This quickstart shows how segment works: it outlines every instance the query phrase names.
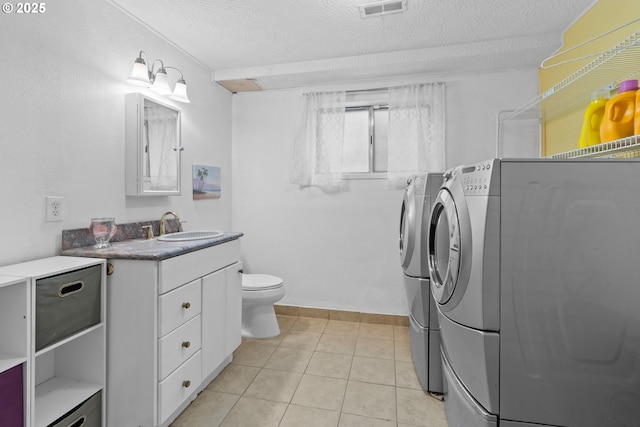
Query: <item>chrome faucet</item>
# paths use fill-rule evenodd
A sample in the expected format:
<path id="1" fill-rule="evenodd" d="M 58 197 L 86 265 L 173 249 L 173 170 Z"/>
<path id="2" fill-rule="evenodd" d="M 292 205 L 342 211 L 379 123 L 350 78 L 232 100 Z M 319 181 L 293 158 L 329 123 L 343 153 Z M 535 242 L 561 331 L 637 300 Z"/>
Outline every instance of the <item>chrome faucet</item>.
<path id="1" fill-rule="evenodd" d="M 179 231 L 183 231 L 182 224 L 182 223 L 178 215 L 174 212 L 169 211 L 171 212 L 165 212 L 161 217 L 159 227 L 159 235 L 163 235 L 166 234 L 165 224 L 165 220 L 168 215 L 171 215 L 178 221 L 179 225 Z"/>

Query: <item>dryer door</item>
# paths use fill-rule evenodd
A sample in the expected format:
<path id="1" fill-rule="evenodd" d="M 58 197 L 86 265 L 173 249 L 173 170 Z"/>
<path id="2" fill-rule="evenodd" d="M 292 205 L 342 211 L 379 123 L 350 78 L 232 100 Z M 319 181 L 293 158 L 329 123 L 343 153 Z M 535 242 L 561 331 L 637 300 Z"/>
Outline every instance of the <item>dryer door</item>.
<path id="1" fill-rule="evenodd" d="M 401 209 L 399 239 L 399 245 L 401 264 L 405 272 L 411 262 L 415 245 L 415 229 L 417 217 L 415 199 L 415 180 L 413 177 L 409 182 L 405 191 Z"/>
<path id="2" fill-rule="evenodd" d="M 458 281 L 460 266 L 461 237 L 458 216 L 453 198 L 448 189 L 444 188 L 439 191 L 432 209 L 429 223 L 428 240 L 428 262 L 431 279 L 433 296 L 439 304 L 446 304 L 453 294 Z"/>

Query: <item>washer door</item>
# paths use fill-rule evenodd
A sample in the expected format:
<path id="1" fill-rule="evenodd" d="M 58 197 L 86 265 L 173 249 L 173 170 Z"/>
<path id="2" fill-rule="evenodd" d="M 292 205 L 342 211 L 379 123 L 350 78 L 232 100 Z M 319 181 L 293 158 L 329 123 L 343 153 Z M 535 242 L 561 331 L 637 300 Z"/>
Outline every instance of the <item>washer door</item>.
<path id="1" fill-rule="evenodd" d="M 428 262 L 434 299 L 440 304 L 446 304 L 453 294 L 458 281 L 461 261 L 460 257 L 461 247 L 461 241 L 459 221 L 454 201 L 448 189 L 444 188 L 440 190 L 434 204 L 428 226 Z"/>
<path id="2" fill-rule="evenodd" d="M 403 269 L 406 270 L 410 264 L 415 246 L 416 215 L 415 194 L 415 179 L 411 179 L 405 191 L 401 209 L 400 222 L 399 242 L 400 258 Z"/>

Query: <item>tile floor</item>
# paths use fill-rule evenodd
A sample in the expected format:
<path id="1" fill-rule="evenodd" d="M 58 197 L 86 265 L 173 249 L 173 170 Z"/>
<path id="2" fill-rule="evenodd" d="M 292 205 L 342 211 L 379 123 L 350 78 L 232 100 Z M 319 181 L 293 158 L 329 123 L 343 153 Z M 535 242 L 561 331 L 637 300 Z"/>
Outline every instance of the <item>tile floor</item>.
<path id="1" fill-rule="evenodd" d="M 443 403 L 421 390 L 411 359 L 408 327 L 291 316 L 278 314 L 281 336 L 267 340 L 245 339 L 234 353 L 233 361 L 221 373 L 173 423 L 171 427 L 239 426 L 322 427 L 326 426 L 407 427 L 412 426 L 447 427 Z"/>

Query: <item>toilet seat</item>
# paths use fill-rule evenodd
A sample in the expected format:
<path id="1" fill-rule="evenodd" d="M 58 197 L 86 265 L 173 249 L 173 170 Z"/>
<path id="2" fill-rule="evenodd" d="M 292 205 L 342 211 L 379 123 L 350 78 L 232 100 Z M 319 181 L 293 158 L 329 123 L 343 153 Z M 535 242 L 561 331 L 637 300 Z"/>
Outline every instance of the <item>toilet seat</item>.
<path id="1" fill-rule="evenodd" d="M 279 288 L 283 286 L 283 280 L 280 278 L 275 276 L 264 274 L 242 274 L 242 291 L 261 291 L 275 289 Z"/>

